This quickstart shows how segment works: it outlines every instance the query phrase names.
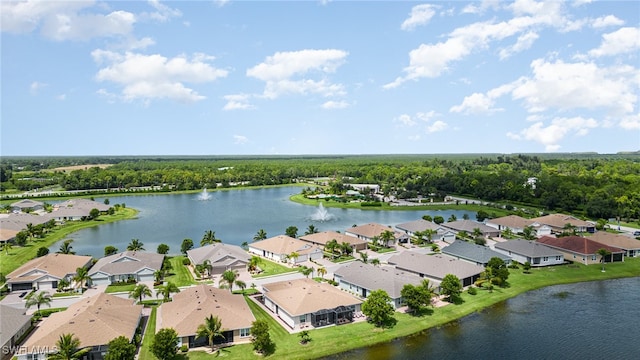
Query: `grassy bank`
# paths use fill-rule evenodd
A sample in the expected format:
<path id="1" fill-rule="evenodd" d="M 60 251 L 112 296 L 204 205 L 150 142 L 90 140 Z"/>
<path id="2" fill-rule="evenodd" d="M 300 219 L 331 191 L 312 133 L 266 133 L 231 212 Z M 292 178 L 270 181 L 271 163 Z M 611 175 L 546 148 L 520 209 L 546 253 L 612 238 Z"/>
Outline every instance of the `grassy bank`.
<path id="1" fill-rule="evenodd" d="M 102 215 L 95 220 L 87 221 L 68 222 L 67 224 L 61 226 L 57 226 L 43 238 L 29 239 L 24 247 L 15 245 L 8 251 L 8 255 L 4 250 L 0 254 L 0 273 L 7 274 L 14 270 L 28 261 L 36 257 L 39 247 L 49 247 L 59 241 L 64 239 L 70 234 L 85 228 L 93 227 L 112 222 L 135 218 L 138 212 L 137 210 L 129 208 L 122 208 L 113 215 Z"/>
<path id="2" fill-rule="evenodd" d="M 624 263 L 606 264 L 606 272 L 601 272 L 601 265 L 566 265 L 536 269 L 532 269 L 530 274 L 523 273 L 522 269 L 510 270 L 509 286 L 504 288 L 496 288 L 491 293 L 485 290 L 479 290 L 477 295 L 470 295 L 465 292 L 462 296 L 463 302 L 458 305 L 452 304 L 433 310 L 431 314 L 416 317 L 402 313 L 396 313 L 397 325 L 388 329 L 378 329 L 367 323 L 358 323 L 309 331 L 312 341 L 306 345 L 300 345 L 298 335 L 288 333 L 264 311 L 249 300 L 249 304 L 257 319 L 263 319 L 269 322 L 271 330 L 271 336 L 277 347 L 275 353 L 267 358 L 280 359 L 312 359 L 385 342 L 419 333 L 427 329 L 440 326 L 500 302 L 516 296 L 524 292 L 552 285 L 638 276 L 640 272 L 640 258 L 626 259 Z M 257 359 L 250 345 L 240 345 L 226 349 L 223 355 L 235 359 Z M 202 352 L 188 352 L 189 359 L 204 359 L 212 356 Z"/>
<path id="3" fill-rule="evenodd" d="M 170 271 L 170 275 L 165 278 L 165 281 L 170 282 L 174 284 L 179 287 L 189 286 L 197 283 L 194 279 L 191 273 L 187 267 L 183 263 L 184 259 L 187 257 L 183 255 L 175 256 L 170 258 L 170 261 L 172 268 Z"/>
<path id="4" fill-rule="evenodd" d="M 156 323 L 156 314 L 157 308 L 153 307 L 149 316 L 141 346 L 139 350 L 139 360 L 153 360 L 157 359 L 151 352 L 151 347 L 155 333 Z"/>

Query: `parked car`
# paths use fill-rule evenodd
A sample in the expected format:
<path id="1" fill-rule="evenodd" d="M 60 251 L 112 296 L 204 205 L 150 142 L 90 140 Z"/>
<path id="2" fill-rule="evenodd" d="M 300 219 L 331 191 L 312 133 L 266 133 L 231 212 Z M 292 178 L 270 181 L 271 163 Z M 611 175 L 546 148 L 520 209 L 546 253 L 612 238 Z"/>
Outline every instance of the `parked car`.
<path id="1" fill-rule="evenodd" d="M 640 231 L 634 231 L 633 234 L 635 236 L 640 236 Z"/>

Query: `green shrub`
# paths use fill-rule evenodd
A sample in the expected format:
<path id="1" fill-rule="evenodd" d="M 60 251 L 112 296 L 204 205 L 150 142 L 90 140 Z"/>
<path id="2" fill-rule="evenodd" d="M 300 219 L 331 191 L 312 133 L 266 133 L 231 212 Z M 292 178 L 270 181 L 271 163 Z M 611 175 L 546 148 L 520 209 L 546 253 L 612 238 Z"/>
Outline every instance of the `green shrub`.
<path id="1" fill-rule="evenodd" d="M 191 263 L 189 259 L 190 258 L 185 258 L 182 260 L 182 264 L 186 266 L 190 265 Z"/>
<path id="2" fill-rule="evenodd" d="M 469 295 L 476 295 L 477 293 L 477 288 L 473 287 L 469 287 L 467 291 Z"/>
<path id="3" fill-rule="evenodd" d="M 189 350 L 187 345 L 182 345 L 180 349 L 181 351 L 181 352 L 185 353 L 189 351 L 187 350 Z"/>

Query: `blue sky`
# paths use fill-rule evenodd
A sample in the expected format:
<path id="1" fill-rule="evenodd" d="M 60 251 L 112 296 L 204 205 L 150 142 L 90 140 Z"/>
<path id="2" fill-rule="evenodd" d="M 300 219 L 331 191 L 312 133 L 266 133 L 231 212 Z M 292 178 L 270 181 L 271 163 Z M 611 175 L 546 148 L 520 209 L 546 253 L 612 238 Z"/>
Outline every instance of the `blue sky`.
<path id="1" fill-rule="evenodd" d="M 292 2 L 204 1 L 1 1 L 1 150 L 2 155 L 141 155 L 469 153 L 615 152 L 640 150 L 640 60 L 640 1 L 517 1 L 513 2 L 305 1 Z"/>

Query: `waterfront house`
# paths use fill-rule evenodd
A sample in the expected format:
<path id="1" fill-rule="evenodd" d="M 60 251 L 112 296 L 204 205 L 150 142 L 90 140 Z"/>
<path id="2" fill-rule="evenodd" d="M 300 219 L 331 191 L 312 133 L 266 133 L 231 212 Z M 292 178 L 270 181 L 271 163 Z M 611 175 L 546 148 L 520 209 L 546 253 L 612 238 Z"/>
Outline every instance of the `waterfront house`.
<path id="1" fill-rule="evenodd" d="M 424 279 L 415 274 L 399 270 L 389 266 L 379 267 L 358 261 L 355 261 L 343 266 L 334 272 L 334 280 L 338 283 L 340 288 L 356 295 L 362 298 L 366 298 L 372 291 L 379 290 L 383 290 L 390 296 L 392 300 L 391 304 L 397 309 L 403 305 L 403 301 L 401 293 L 403 287 L 408 284 L 415 285 L 420 285 Z"/>
<path id="2" fill-rule="evenodd" d="M 501 259 L 507 264 L 511 263 L 511 258 L 508 256 L 493 250 L 486 246 L 472 243 L 462 240 L 456 240 L 451 244 L 441 249 L 442 253 L 463 261 L 478 265 L 486 266 L 490 259 L 494 257 L 497 257 Z"/>
<path id="3" fill-rule="evenodd" d="M 46 359 L 49 355 L 57 351 L 57 343 L 62 334 L 71 334 L 79 340 L 82 349 L 91 349 L 85 358 L 90 359 L 102 359 L 103 354 L 108 350 L 108 343 L 119 336 L 123 336 L 132 342 L 142 315 L 143 305 L 135 305 L 135 300 L 122 298 L 104 293 L 99 293 L 90 297 L 84 297 L 69 306 L 66 310 L 54 313 L 39 323 L 35 330 L 26 340 L 16 355 L 18 360 Z"/>
<path id="4" fill-rule="evenodd" d="M 60 209 L 69 208 L 82 209 L 87 211 L 87 215 L 92 209 L 96 209 L 103 213 L 107 212 L 111 207 L 111 206 L 103 203 L 88 199 L 80 198 L 75 199 L 70 199 L 55 205 L 53 211 L 56 211 Z"/>
<path id="5" fill-rule="evenodd" d="M 154 281 L 154 273 L 162 268 L 164 255 L 154 253 L 138 251 L 126 251 L 120 253 L 104 257 L 98 260 L 89 272 L 92 284 L 97 285 L 109 284 L 126 281 L 133 281 L 137 282 L 144 281 Z"/>
<path id="6" fill-rule="evenodd" d="M 366 241 L 369 243 L 375 243 L 376 237 L 379 243 L 381 240 L 382 234 L 388 231 L 393 234 L 393 238 L 386 243 L 385 246 L 392 246 L 399 242 L 408 242 L 410 238 L 407 234 L 397 231 L 390 227 L 375 223 L 369 223 L 363 225 L 352 227 L 345 230 L 345 235 L 355 237 Z"/>
<path id="7" fill-rule="evenodd" d="M 7 360 L 11 359 L 18 346 L 18 342 L 24 334 L 28 332 L 31 327 L 31 316 L 26 314 L 25 309 L 21 308 L 20 309 L 5 305 L 0 304 L 0 344 L 1 348 L 0 355 L 0 360 Z"/>
<path id="8" fill-rule="evenodd" d="M 323 251 L 317 246 L 301 240 L 284 235 L 278 235 L 278 236 L 255 242 L 249 244 L 249 252 L 266 258 L 274 261 L 283 262 L 289 262 L 294 264 L 298 264 L 310 260 L 315 260 L 323 258 Z M 297 257 L 290 257 L 293 253 L 297 254 Z"/>
<path id="9" fill-rule="evenodd" d="M 494 247 L 495 251 L 510 256 L 512 260 L 522 263 L 529 262 L 532 267 L 537 267 L 564 264 L 564 256 L 562 252 L 538 242 L 518 239 L 495 243 Z"/>
<path id="10" fill-rule="evenodd" d="M 427 255 L 406 251 L 389 258 L 388 263 L 395 266 L 397 269 L 410 272 L 416 274 L 422 278 L 426 278 L 434 283 L 434 285 L 439 286 L 443 279 L 448 274 L 453 274 L 459 278 L 462 286 L 466 287 L 472 285 L 479 277 L 484 270 L 483 266 L 456 259 L 447 255 L 438 254 L 432 255 Z"/>
<path id="11" fill-rule="evenodd" d="M 619 248 L 625 251 L 625 256 L 630 257 L 636 257 L 640 256 L 640 240 L 635 239 L 621 234 L 616 234 L 603 231 L 598 231 L 593 234 L 587 237 L 590 239 L 599 243 L 614 247 Z"/>
<path id="12" fill-rule="evenodd" d="M 44 203 L 42 202 L 29 199 L 24 199 L 10 204 L 10 207 L 13 212 L 30 212 L 44 209 Z"/>
<path id="13" fill-rule="evenodd" d="M 577 233 L 583 232 L 594 233 L 595 231 L 595 223 L 588 221 L 581 220 L 575 217 L 570 215 L 561 214 L 555 213 L 557 214 L 551 214 L 531 219 L 532 220 L 540 224 L 546 225 L 551 228 L 552 233 L 559 234 L 568 230 L 564 228 L 568 225 L 567 224 L 573 227 Z"/>
<path id="14" fill-rule="evenodd" d="M 363 239 L 355 238 L 357 237 L 349 236 L 333 231 L 326 231 L 300 236 L 299 239 L 320 247 L 324 248 L 328 242 L 335 239 L 338 244 L 348 243 L 355 253 L 355 251 L 365 250 L 367 247 L 367 241 Z"/>
<path id="15" fill-rule="evenodd" d="M 576 236 L 566 236 L 558 238 L 547 236 L 543 236 L 536 241 L 561 252 L 566 260 L 577 262 L 587 265 L 601 263 L 601 257 L 596 253 L 599 249 L 603 248 L 610 252 L 610 255 L 605 258 L 605 262 L 620 261 L 624 261 L 624 255 L 625 251 L 619 248 L 603 244 L 590 239 L 586 237 Z"/>
<path id="16" fill-rule="evenodd" d="M 551 234 L 551 228 L 547 225 L 515 215 L 509 215 L 503 217 L 492 219 L 487 219 L 485 222 L 486 225 L 497 229 L 501 232 L 509 228 L 514 234 L 523 234 L 525 227 L 531 227 L 535 232 L 538 237 Z"/>
<path id="17" fill-rule="evenodd" d="M 0 228 L 14 230 L 19 231 L 28 229 L 28 224 L 34 226 L 46 223 L 51 219 L 48 215 L 48 213 L 42 216 L 33 214 L 21 213 L 13 213 L 9 214 L 0 214 Z"/>
<path id="18" fill-rule="evenodd" d="M 17 230 L 10 229 L 0 228 L 0 243 L 10 242 L 14 242 L 17 235 L 19 231 Z"/>
<path id="19" fill-rule="evenodd" d="M 88 268 L 92 262 L 92 257 L 67 254 L 52 253 L 41 257 L 38 257 L 29 261 L 7 275 L 7 284 L 10 291 L 31 290 L 43 290 L 56 289 L 60 280 L 64 279 L 70 282 L 76 274 L 77 269 L 81 267 Z"/>
<path id="20" fill-rule="evenodd" d="M 457 221 L 447 222 L 442 224 L 442 226 L 458 233 L 462 232 L 470 235 L 474 235 L 475 229 L 479 229 L 483 237 L 497 237 L 500 235 L 500 231 L 494 228 L 479 222 L 471 220 L 455 220 Z"/>
<path id="21" fill-rule="evenodd" d="M 355 313 L 360 311 L 361 300 L 325 282 L 319 282 L 306 278 L 292 280 L 263 284 L 263 302 L 266 308 L 270 310 L 274 316 L 278 317 L 292 329 L 297 328 L 303 328 L 307 326 L 320 327 L 335 324 L 342 324 L 352 322 Z"/>
<path id="22" fill-rule="evenodd" d="M 215 243 L 187 251 L 187 255 L 192 265 L 202 264 L 208 261 L 210 267 L 211 275 L 221 274 L 228 270 L 234 270 L 241 271 L 246 270 L 248 264 L 251 257 L 247 252 L 240 247 L 235 245 L 220 243 Z"/>
<path id="23" fill-rule="evenodd" d="M 184 289 L 174 295 L 171 302 L 164 303 L 157 309 L 156 331 L 163 328 L 173 328 L 178 333 L 179 341 L 178 347 L 186 345 L 190 348 L 208 345 L 208 339 L 196 336 L 198 325 L 205 323 L 205 318 L 212 315 L 218 317 L 221 321 L 224 338 L 214 338 L 214 344 L 234 344 L 250 342 L 250 330 L 252 323 L 256 320 L 243 295 L 233 294 L 229 291 L 202 284 Z"/>
<path id="24" fill-rule="evenodd" d="M 448 243 L 452 243 L 456 237 L 456 233 L 453 231 L 437 224 L 431 221 L 427 221 L 423 219 L 419 219 L 414 221 L 402 223 L 395 226 L 398 230 L 402 231 L 410 236 L 416 236 L 416 233 L 425 231 L 430 230 L 434 232 L 431 236 L 431 242 L 439 241 L 443 241 Z"/>

